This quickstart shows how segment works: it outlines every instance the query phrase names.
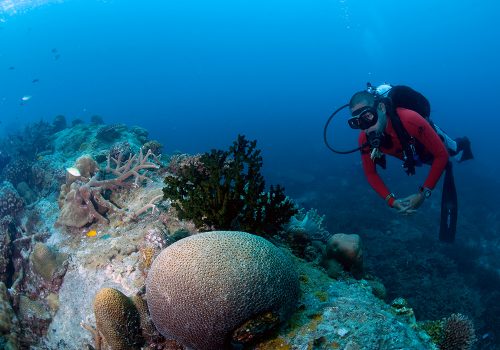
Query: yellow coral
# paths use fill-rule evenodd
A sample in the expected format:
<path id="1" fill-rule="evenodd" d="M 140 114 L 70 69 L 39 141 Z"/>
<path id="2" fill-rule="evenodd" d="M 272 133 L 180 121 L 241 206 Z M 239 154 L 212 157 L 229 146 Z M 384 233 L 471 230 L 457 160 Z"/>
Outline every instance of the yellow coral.
<path id="1" fill-rule="evenodd" d="M 141 266 L 142 270 L 149 270 L 155 257 L 155 249 L 152 247 L 142 247 L 144 248 L 140 248 Z"/>

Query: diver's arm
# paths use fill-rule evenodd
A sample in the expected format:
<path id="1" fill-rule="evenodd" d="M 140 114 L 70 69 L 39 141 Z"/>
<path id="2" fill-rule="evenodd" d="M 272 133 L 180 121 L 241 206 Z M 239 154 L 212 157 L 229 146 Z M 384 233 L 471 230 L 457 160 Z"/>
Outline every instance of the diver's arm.
<path id="1" fill-rule="evenodd" d="M 393 206 L 395 199 L 379 175 L 376 170 L 376 166 L 374 162 L 370 157 L 370 152 L 362 150 L 361 155 L 363 169 L 368 182 L 371 186 L 379 195 L 381 197 L 386 200 L 389 206 Z M 366 141 L 366 137 L 363 132 L 359 139 L 361 146 Z"/>
<path id="2" fill-rule="evenodd" d="M 414 137 L 433 155 L 433 159 L 430 171 L 422 187 L 430 189 L 434 189 L 440 177 L 444 171 L 448 161 L 448 153 L 442 141 L 427 121 L 417 113 L 410 110 L 398 108 L 398 113 L 405 128 L 410 135 Z"/>

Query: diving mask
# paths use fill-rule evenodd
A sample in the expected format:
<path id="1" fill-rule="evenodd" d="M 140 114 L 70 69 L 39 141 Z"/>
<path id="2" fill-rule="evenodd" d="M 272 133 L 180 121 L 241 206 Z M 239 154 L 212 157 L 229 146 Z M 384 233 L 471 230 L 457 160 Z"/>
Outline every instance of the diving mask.
<path id="1" fill-rule="evenodd" d="M 358 129 L 365 130 L 371 127 L 376 124 L 378 120 L 378 116 L 377 112 L 375 108 L 368 106 L 366 106 L 353 111 L 352 116 L 348 121 L 349 126 L 353 129 Z"/>

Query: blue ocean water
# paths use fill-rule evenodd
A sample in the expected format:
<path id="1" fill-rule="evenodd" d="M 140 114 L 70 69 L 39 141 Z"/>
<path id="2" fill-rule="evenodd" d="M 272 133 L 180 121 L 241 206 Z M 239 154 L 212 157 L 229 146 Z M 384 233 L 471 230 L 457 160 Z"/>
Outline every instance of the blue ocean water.
<path id="1" fill-rule="evenodd" d="M 211 147 L 226 147 L 240 132 L 258 140 L 270 165 L 279 162 L 288 166 L 315 161 L 334 163 L 341 159 L 329 155 L 322 142 L 322 127 L 329 114 L 369 81 L 411 85 L 425 94 L 432 102 L 434 120 L 453 136 L 469 135 L 473 141 L 477 157 L 487 172 L 494 173 L 496 152 L 489 141 L 495 138 L 494 102 L 498 95 L 499 72 L 497 64 L 500 53 L 497 28 L 493 25 L 498 5 L 491 0 L 478 4 L 469 0 L 439 5 L 431 1 L 409 2 L 387 1 L 383 2 L 319 1 L 306 3 L 299 1 L 213 1 L 149 1 L 145 4 L 129 1 L 74 1 L 60 2 L 20 2 L 18 12 L 8 6 L 16 1 L 2 1 L 0 32 L 1 48 L 0 65 L 1 133 L 13 129 L 23 123 L 62 114 L 70 118 L 87 118 L 94 114 L 102 115 L 107 123 L 118 122 L 137 124 L 151 130 L 152 136 L 165 144 L 167 151 L 175 149 L 187 152 L 199 152 Z M 334 127 L 339 136 L 335 138 L 347 146 L 355 143 L 356 135 L 342 122 Z M 21 106 L 20 99 L 26 95 L 33 97 Z"/>
<path id="2" fill-rule="evenodd" d="M 358 153 L 342 156 L 332 154 L 323 144 L 323 127 L 329 115 L 369 82 L 411 85 L 431 100 L 434 121 L 453 137 L 466 135 L 472 140 L 475 161 L 457 165 L 455 172 L 464 210 L 482 205 L 480 213 L 499 212 L 493 197 L 499 193 L 497 141 L 500 123 L 496 116 L 500 76 L 500 32 L 496 23 L 500 5 L 494 1 L 361 1 L 339 0 L 295 1 L 158 1 L 111 0 L 25 1 L 2 0 L 0 4 L 0 138 L 40 119 L 51 121 L 57 115 L 88 120 L 93 115 L 102 115 L 106 123 L 122 123 L 142 126 L 150 131 L 150 137 L 161 142 L 166 153 L 176 152 L 197 153 L 216 148 L 226 149 L 239 133 L 256 140 L 264 155 L 264 170 L 270 183 L 281 182 L 294 196 L 307 198 L 308 192 L 330 192 L 335 195 L 335 206 L 327 207 L 323 198 L 304 202 L 332 215 L 339 206 L 352 213 L 352 218 L 334 218 L 331 225 L 353 221 L 359 216 L 355 196 L 364 193 L 376 205 L 384 206 L 363 178 Z M 357 134 L 346 125 L 347 114 L 342 114 L 334 119 L 328 134 L 330 142 L 344 149 L 356 147 Z M 410 195 L 419 182 L 407 179 L 394 161 L 387 176 L 393 187 Z M 421 178 L 428 172 L 424 170 L 418 173 Z"/>

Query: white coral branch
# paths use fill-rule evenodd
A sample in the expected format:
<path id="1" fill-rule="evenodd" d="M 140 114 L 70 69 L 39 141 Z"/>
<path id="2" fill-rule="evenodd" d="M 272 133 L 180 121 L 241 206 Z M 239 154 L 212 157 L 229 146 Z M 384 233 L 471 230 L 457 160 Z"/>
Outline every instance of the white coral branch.
<path id="1" fill-rule="evenodd" d="M 158 209 L 155 203 L 157 201 L 163 198 L 163 195 L 158 195 L 153 198 L 144 206 L 138 210 L 134 212 L 131 216 L 132 219 L 136 219 L 139 216 L 145 212 L 150 209 L 152 209 L 152 214 L 156 212 L 154 211 L 158 211 Z"/>

